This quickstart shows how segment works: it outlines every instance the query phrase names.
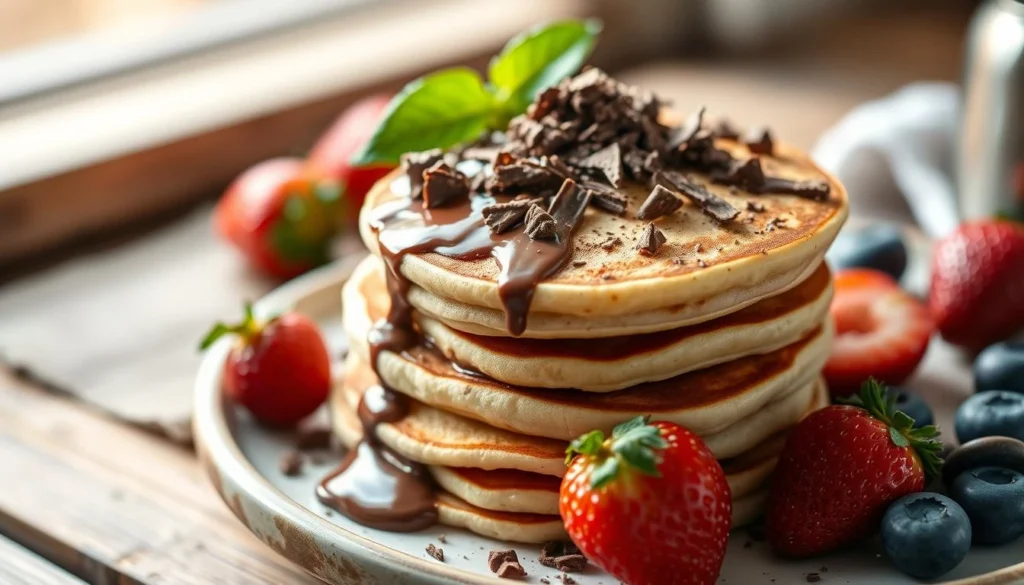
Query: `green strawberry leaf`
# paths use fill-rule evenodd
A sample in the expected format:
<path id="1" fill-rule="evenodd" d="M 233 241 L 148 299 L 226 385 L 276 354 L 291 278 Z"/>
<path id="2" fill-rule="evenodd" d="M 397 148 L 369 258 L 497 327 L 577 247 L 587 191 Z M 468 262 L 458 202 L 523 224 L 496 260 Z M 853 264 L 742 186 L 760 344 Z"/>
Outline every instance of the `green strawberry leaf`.
<path id="1" fill-rule="evenodd" d="M 605 438 L 604 434 L 599 430 L 595 430 L 582 435 L 571 441 L 566 451 L 566 465 L 568 465 L 577 454 L 584 455 L 596 455 L 601 451 Z"/>
<path id="2" fill-rule="evenodd" d="M 244 304 L 244 316 L 242 322 L 235 324 L 227 324 L 223 322 L 219 322 L 215 323 L 202 339 L 199 347 L 200 351 L 205 350 L 214 344 L 217 340 L 226 335 L 239 335 L 245 339 L 249 339 L 258 334 L 263 326 L 255 319 L 251 302 L 247 301 Z"/>
<path id="3" fill-rule="evenodd" d="M 594 469 L 591 474 L 591 488 L 598 489 L 607 485 L 617 477 L 619 470 L 619 460 L 615 457 L 610 457 L 600 462 Z"/>
<path id="4" fill-rule="evenodd" d="M 527 107 L 541 91 L 576 73 L 586 61 L 592 51 L 602 26 L 598 20 L 588 19 L 558 21 L 531 28 L 510 40 L 499 55 L 492 59 L 488 73 L 489 81 L 496 88 L 502 108 L 508 119 L 525 111 Z"/>
<path id="5" fill-rule="evenodd" d="M 409 83 L 393 98 L 374 135 L 352 159 L 352 164 L 358 166 L 379 163 L 397 163 L 401 155 L 407 152 L 449 147 L 478 137 L 494 120 L 498 107 L 494 97 L 485 87 L 479 74 L 467 68 L 450 68 L 419 78 Z"/>

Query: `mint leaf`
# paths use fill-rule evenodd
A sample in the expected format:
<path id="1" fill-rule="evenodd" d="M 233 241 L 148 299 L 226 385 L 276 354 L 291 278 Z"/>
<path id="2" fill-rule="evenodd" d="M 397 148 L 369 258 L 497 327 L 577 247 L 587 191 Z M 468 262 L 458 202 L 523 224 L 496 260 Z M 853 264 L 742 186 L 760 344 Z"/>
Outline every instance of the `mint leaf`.
<path id="1" fill-rule="evenodd" d="M 531 28 L 510 40 L 499 55 L 492 59 L 488 74 L 490 83 L 495 86 L 504 111 L 509 118 L 522 113 L 542 90 L 555 84 L 578 71 L 590 54 L 602 27 L 598 20 L 565 20 Z"/>
<path id="2" fill-rule="evenodd" d="M 449 147 L 458 143 L 477 138 L 494 118 L 497 107 L 494 97 L 487 91 L 479 74 L 467 68 L 451 68 L 419 78 L 411 82 L 393 99 L 375 133 L 362 149 L 353 157 L 352 164 L 357 166 L 378 163 L 397 163 L 402 153 Z"/>

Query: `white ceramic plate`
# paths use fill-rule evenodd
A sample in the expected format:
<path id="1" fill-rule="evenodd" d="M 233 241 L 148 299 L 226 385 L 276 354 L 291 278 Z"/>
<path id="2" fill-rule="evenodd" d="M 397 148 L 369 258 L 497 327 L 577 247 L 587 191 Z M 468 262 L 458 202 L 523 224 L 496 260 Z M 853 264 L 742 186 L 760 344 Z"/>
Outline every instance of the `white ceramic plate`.
<path id="1" fill-rule="evenodd" d="M 223 340 L 208 351 L 199 373 L 196 392 L 195 427 L 197 450 L 219 494 L 243 523 L 267 545 L 331 585 L 360 585 L 414 583 L 510 583 L 492 575 L 487 568 L 487 551 L 496 548 L 507 548 L 511 545 L 441 526 L 414 534 L 391 533 L 363 527 L 327 510 L 315 500 L 314 486 L 341 458 L 336 454 L 324 454 L 325 461 L 307 466 L 301 477 L 285 477 L 278 469 L 280 457 L 296 443 L 289 433 L 270 432 L 256 425 L 246 413 L 223 399 L 219 377 L 231 341 Z M 746 529 L 740 529 L 732 535 L 720 582 L 747 585 L 805 583 L 809 573 L 818 573 L 822 583 L 888 585 L 917 583 L 889 565 L 876 541 L 852 550 L 808 561 L 787 561 L 774 558 L 765 543 L 754 540 Z M 323 268 L 289 283 L 258 302 L 256 312 L 265 315 L 291 308 L 318 320 L 336 355 L 341 356 L 343 338 L 340 326 L 340 287 L 355 265 L 351 261 Z M 954 408 L 970 391 L 969 367 L 953 349 L 936 342 L 911 386 L 925 396 L 936 411 L 938 423 L 949 429 Z M 1002 547 L 973 549 L 965 562 L 944 578 L 946 583 L 981 585 L 1024 583 L 1024 547 L 1024 541 Z M 542 576 L 557 584 L 557 572 L 537 563 L 538 547 L 513 544 L 529 575 L 525 582 L 538 583 Z M 580 585 L 614 585 L 617 581 L 592 567 L 587 573 L 573 576 Z M 444 549 L 444 564 L 426 556 L 425 547 L 432 543 Z M 919 253 L 911 264 L 921 264 Z M 439 534 L 447 535 L 441 544 Z"/>

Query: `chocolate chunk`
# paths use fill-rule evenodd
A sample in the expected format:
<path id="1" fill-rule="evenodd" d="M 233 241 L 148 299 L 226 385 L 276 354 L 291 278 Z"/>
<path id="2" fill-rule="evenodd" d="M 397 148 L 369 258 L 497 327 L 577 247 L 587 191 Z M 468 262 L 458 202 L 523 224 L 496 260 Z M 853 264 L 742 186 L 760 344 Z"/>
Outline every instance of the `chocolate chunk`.
<path id="1" fill-rule="evenodd" d="M 544 90 L 534 101 L 529 107 L 527 111 L 528 117 L 534 120 L 540 120 L 563 105 L 564 101 L 564 90 L 556 86 L 552 86 Z"/>
<path id="2" fill-rule="evenodd" d="M 813 572 L 806 575 L 806 582 L 811 583 L 816 583 L 821 581 L 821 577 L 819 573 Z"/>
<path id="3" fill-rule="evenodd" d="M 616 187 L 620 187 L 622 182 L 622 157 L 620 147 L 618 143 L 612 143 L 612 144 L 598 151 L 579 161 L 576 166 L 584 168 L 590 168 L 600 170 L 609 183 Z"/>
<path id="4" fill-rule="evenodd" d="M 773 155 L 773 142 L 771 134 L 767 128 L 762 127 L 750 130 L 743 138 L 743 142 L 751 153 L 762 155 Z"/>
<path id="5" fill-rule="evenodd" d="M 570 179 L 566 179 L 552 201 L 548 211 L 555 221 L 562 225 L 568 226 L 570 231 L 574 230 L 583 216 L 592 196 L 590 191 L 579 187 L 576 182 Z"/>
<path id="6" fill-rule="evenodd" d="M 305 463 L 305 459 L 301 452 L 290 450 L 283 454 L 279 462 L 279 469 L 282 474 L 288 477 L 295 477 L 301 475 Z"/>
<path id="7" fill-rule="evenodd" d="M 821 201 L 827 200 L 830 193 L 830 188 L 827 182 L 820 180 L 794 181 L 776 177 L 766 177 L 763 186 L 763 192 L 768 193 L 789 194 L 812 200 Z"/>
<path id="8" fill-rule="evenodd" d="M 739 139 L 740 133 L 730 121 L 724 118 L 720 118 L 712 131 L 714 137 L 729 140 L 735 140 Z"/>
<path id="9" fill-rule="evenodd" d="M 500 234 L 505 232 L 522 222 L 530 206 L 535 204 L 539 200 L 523 199 L 502 203 L 492 204 L 484 207 L 481 210 L 485 223 L 491 230 L 495 234 Z"/>
<path id="10" fill-rule="evenodd" d="M 638 150 L 630 150 L 623 153 L 623 164 L 629 176 L 636 181 L 642 182 L 650 175 L 645 167 L 646 159 L 649 153 L 645 151 L 637 149 Z"/>
<path id="11" fill-rule="evenodd" d="M 505 561 L 499 568 L 496 573 L 499 578 L 516 579 L 522 578 L 527 576 L 527 573 L 520 563 L 512 561 Z"/>
<path id="12" fill-rule="evenodd" d="M 560 175 L 561 167 L 556 168 L 546 161 L 527 159 L 514 159 L 507 153 L 499 153 L 492 175 L 488 181 L 488 186 L 496 192 L 505 192 L 515 189 L 524 189 L 529 188 L 540 190 L 549 188 L 553 189 L 566 178 Z"/>
<path id="13" fill-rule="evenodd" d="M 683 204 L 682 200 L 675 196 L 670 190 L 659 184 L 654 187 L 650 194 L 637 211 L 636 218 L 643 220 L 656 219 L 672 213 L 679 209 Z"/>
<path id="14" fill-rule="evenodd" d="M 701 128 L 705 107 L 701 107 L 695 112 L 689 115 L 682 125 L 672 129 L 669 135 L 668 142 L 668 148 L 672 150 L 677 150 L 684 145 L 688 144 L 694 139 Z"/>
<path id="15" fill-rule="evenodd" d="M 641 254 L 648 256 L 652 256 L 656 254 L 658 250 L 666 241 L 665 235 L 652 222 L 647 224 L 641 235 L 636 247 Z"/>
<path id="16" fill-rule="evenodd" d="M 498 549 L 489 551 L 488 558 L 488 567 L 493 572 L 497 572 L 501 565 L 507 562 L 518 562 L 518 557 L 515 550 L 511 549 L 499 550 Z"/>
<path id="17" fill-rule="evenodd" d="M 444 562 L 444 554 L 443 549 L 437 547 L 433 544 L 428 544 L 425 550 L 429 556 L 440 562 Z"/>
<path id="18" fill-rule="evenodd" d="M 765 207 L 763 204 L 751 201 L 747 201 L 746 206 L 746 210 L 760 213 L 765 211 Z"/>
<path id="19" fill-rule="evenodd" d="M 423 180 L 423 173 L 443 158 L 443 152 L 439 149 L 434 149 L 422 152 L 408 153 L 400 156 L 402 172 L 408 176 L 410 184 L 410 194 L 413 199 L 418 199 L 422 194 Z"/>
<path id="20" fill-rule="evenodd" d="M 627 200 L 624 194 L 604 185 L 589 181 L 585 181 L 580 185 L 585 189 L 591 192 L 591 204 L 614 215 L 621 216 L 625 214 L 628 206 Z"/>
<path id="21" fill-rule="evenodd" d="M 692 202 L 698 205 L 705 214 L 720 222 L 726 222 L 731 221 L 739 215 L 739 211 L 725 200 L 709 191 L 704 187 L 693 182 L 677 172 L 671 171 L 659 172 L 655 177 L 655 182 L 659 183 L 666 182 Z"/>
<path id="22" fill-rule="evenodd" d="M 744 161 L 736 161 L 727 172 L 712 174 L 712 180 L 716 183 L 741 187 L 751 193 L 757 194 L 763 192 L 765 185 L 765 177 L 758 157 L 752 157 Z"/>
<path id="23" fill-rule="evenodd" d="M 538 560 L 543 566 L 554 567 L 553 559 L 560 556 L 569 555 L 581 554 L 580 550 L 575 544 L 570 541 L 546 541 L 542 546 Z"/>
<path id="24" fill-rule="evenodd" d="M 470 191 L 469 179 L 462 173 L 441 160 L 423 172 L 423 193 L 424 205 L 429 209 L 442 207 L 460 199 L 467 198 Z"/>
<path id="25" fill-rule="evenodd" d="M 331 429 L 325 426 L 317 426 L 307 425 L 299 428 L 296 437 L 296 448 L 301 451 L 324 449 L 330 448 L 333 438 L 333 434 Z"/>
<path id="26" fill-rule="evenodd" d="M 765 232 L 771 232 L 777 229 L 786 227 L 787 220 L 785 218 L 775 217 L 769 220 L 766 224 Z"/>
<path id="27" fill-rule="evenodd" d="M 642 145 L 649 150 L 658 151 L 662 151 L 666 149 L 668 145 L 667 136 L 667 129 L 659 124 L 655 119 L 644 117 L 640 119 L 643 130 L 642 139 Z"/>
<path id="28" fill-rule="evenodd" d="M 541 577 L 539 580 L 539 582 L 543 585 L 550 585 L 550 581 L 546 578 L 545 577 Z"/>
<path id="29" fill-rule="evenodd" d="M 664 165 L 659 151 L 652 151 L 644 158 L 643 168 L 645 172 L 653 174 L 662 169 Z"/>
<path id="30" fill-rule="evenodd" d="M 553 561 L 553 565 L 555 569 L 568 573 L 584 571 L 588 562 L 585 556 L 581 554 L 567 554 L 561 556 L 555 557 Z"/>
<path id="31" fill-rule="evenodd" d="M 599 244 L 601 248 L 607 251 L 610 251 L 622 244 L 621 238 L 611 236 L 608 238 L 600 244 Z"/>
<path id="32" fill-rule="evenodd" d="M 530 239 L 539 240 L 554 239 L 557 235 L 558 230 L 555 222 L 551 215 L 535 203 L 531 203 L 526 210 L 524 219 L 525 223 L 525 230 Z"/>

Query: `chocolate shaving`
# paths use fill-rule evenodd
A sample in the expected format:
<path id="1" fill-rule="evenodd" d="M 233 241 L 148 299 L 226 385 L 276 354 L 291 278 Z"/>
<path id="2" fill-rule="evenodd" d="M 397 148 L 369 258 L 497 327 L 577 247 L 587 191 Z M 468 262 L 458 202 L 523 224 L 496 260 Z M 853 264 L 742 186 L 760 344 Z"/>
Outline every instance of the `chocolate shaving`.
<path id="1" fill-rule="evenodd" d="M 830 188 L 827 182 L 819 180 L 797 181 L 774 177 L 766 177 L 763 189 L 765 192 L 794 195 L 805 198 L 818 201 L 823 201 L 828 199 L 830 192 Z"/>
<path id="2" fill-rule="evenodd" d="M 738 186 L 751 193 L 761 193 L 765 187 L 765 177 L 758 157 L 752 157 L 744 161 L 736 161 L 726 173 L 717 173 L 712 175 L 712 180 L 717 183 L 721 184 Z"/>
<path id="3" fill-rule="evenodd" d="M 579 161 L 576 166 L 584 168 L 598 169 L 602 172 L 610 184 L 616 187 L 620 187 L 622 182 L 622 154 L 618 143 L 613 143 Z"/>
<path id="4" fill-rule="evenodd" d="M 491 204 L 481 209 L 485 224 L 489 227 L 492 233 L 501 234 L 516 226 L 523 221 L 526 214 L 531 205 L 536 205 L 537 200 L 521 199 L 502 203 Z"/>
<path id="5" fill-rule="evenodd" d="M 770 131 L 764 127 L 751 129 L 743 138 L 743 142 L 751 153 L 761 155 L 773 155 L 773 141 Z"/>
<path id="6" fill-rule="evenodd" d="M 436 560 L 440 562 L 444 562 L 444 554 L 443 549 L 437 547 L 433 544 L 428 544 L 425 550 L 428 555 L 432 557 Z"/>
<path id="7" fill-rule="evenodd" d="M 570 231 L 574 230 L 583 216 L 592 196 L 590 191 L 579 187 L 576 182 L 570 179 L 566 179 L 550 204 L 548 212 L 558 223 L 569 227 Z"/>
<path id="8" fill-rule="evenodd" d="M 725 200 L 709 191 L 702 186 L 692 182 L 682 175 L 673 171 L 664 171 L 655 176 L 655 183 L 666 182 L 701 209 L 707 215 L 720 222 L 726 222 L 731 221 L 739 215 L 739 211 Z"/>
<path id="9" fill-rule="evenodd" d="M 497 572 L 501 565 L 507 562 L 518 562 L 519 560 L 516 551 L 512 549 L 508 549 L 502 550 L 496 549 L 489 551 L 488 557 L 488 567 L 493 572 Z"/>
<path id="10" fill-rule="evenodd" d="M 525 231 L 530 238 L 534 240 L 539 240 L 554 239 L 557 235 L 557 226 L 551 215 L 535 203 L 531 203 L 528 207 L 525 213 Z"/>
<path id="11" fill-rule="evenodd" d="M 295 477 L 301 475 L 305 464 L 305 459 L 301 452 L 290 450 L 283 454 L 279 462 L 279 469 L 282 474 L 288 477 Z"/>
<path id="12" fill-rule="evenodd" d="M 637 219 L 645 220 L 656 219 L 672 213 L 679 209 L 683 204 L 682 200 L 675 196 L 670 190 L 659 184 L 654 187 L 650 194 L 640 207 L 636 215 Z"/>
<path id="13" fill-rule="evenodd" d="M 466 198 L 470 191 L 469 179 L 463 174 L 442 161 L 438 161 L 423 173 L 423 186 L 422 191 L 425 207 L 432 209 L 444 206 L 457 200 Z"/>
<path id="14" fill-rule="evenodd" d="M 500 566 L 496 573 L 499 578 L 511 578 L 516 579 L 526 577 L 527 573 L 520 563 L 517 562 L 507 561 Z"/>
<path id="15" fill-rule="evenodd" d="M 625 215 L 628 205 L 625 195 L 607 186 L 591 181 L 584 181 L 581 185 L 583 188 L 591 192 L 591 204 L 614 215 L 621 216 Z"/>
<path id="16" fill-rule="evenodd" d="M 443 160 L 443 152 L 439 149 L 427 150 L 429 151 L 403 154 L 400 158 L 402 171 L 408 176 L 410 184 L 410 194 L 413 199 L 418 199 L 422 194 L 422 189 L 424 180 L 423 173 L 439 161 Z"/>
<path id="17" fill-rule="evenodd" d="M 652 222 L 647 224 L 641 235 L 636 247 L 640 253 L 647 256 L 655 256 L 659 248 L 667 241 L 665 236 Z"/>

